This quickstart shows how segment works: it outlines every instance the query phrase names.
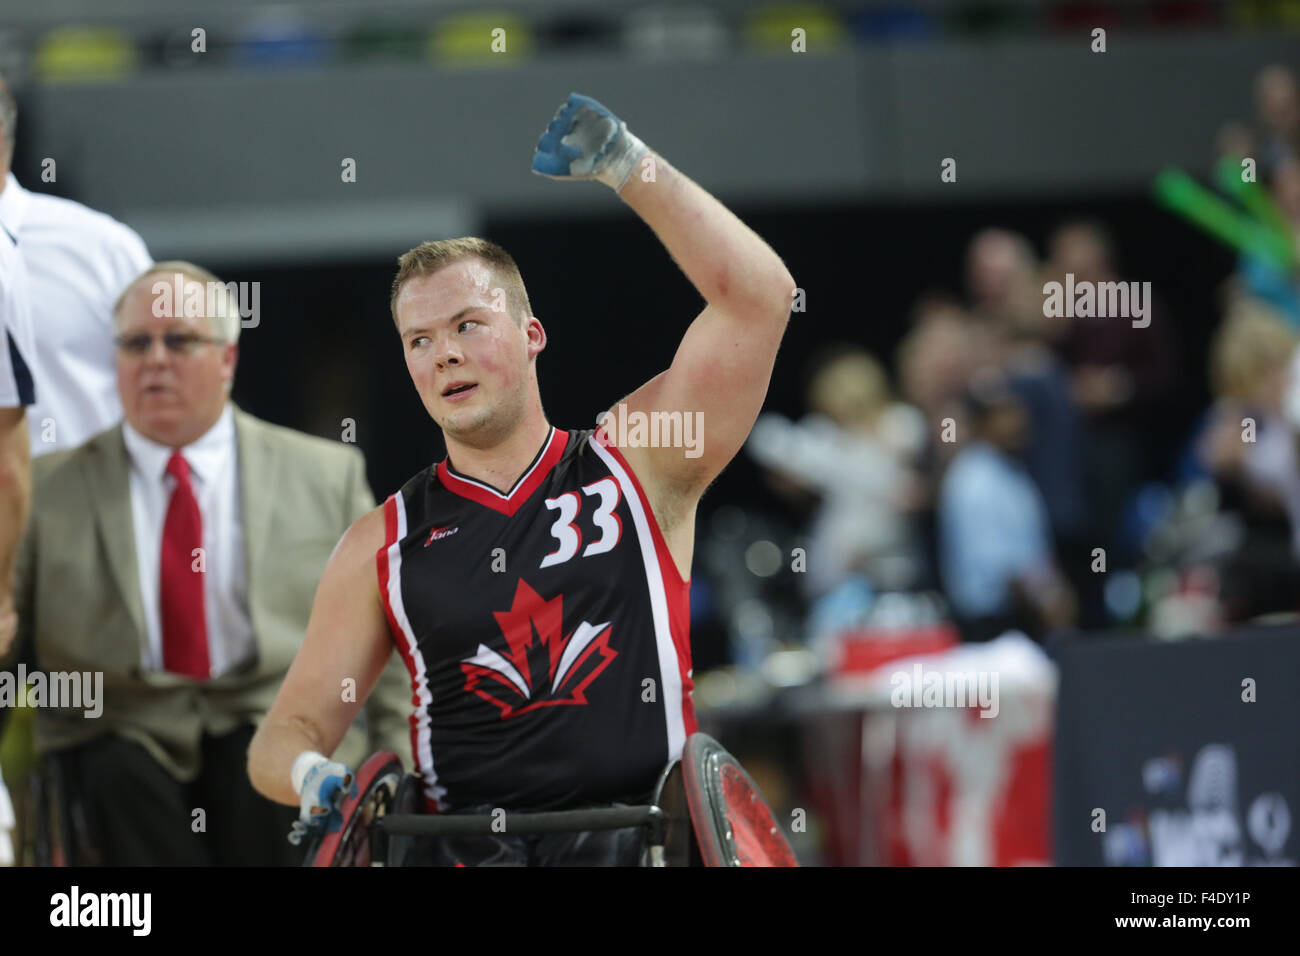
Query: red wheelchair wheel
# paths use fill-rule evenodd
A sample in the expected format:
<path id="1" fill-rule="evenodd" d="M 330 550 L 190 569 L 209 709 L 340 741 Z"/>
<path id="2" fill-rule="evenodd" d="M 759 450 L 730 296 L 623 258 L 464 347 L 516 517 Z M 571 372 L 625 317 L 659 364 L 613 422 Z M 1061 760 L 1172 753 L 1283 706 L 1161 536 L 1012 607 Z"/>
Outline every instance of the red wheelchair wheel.
<path id="1" fill-rule="evenodd" d="M 687 739 L 682 755 L 683 781 L 693 827 L 704 866 L 798 866 L 797 859 L 769 807 L 752 779 L 731 754 L 714 739 L 703 733 L 695 733 Z"/>

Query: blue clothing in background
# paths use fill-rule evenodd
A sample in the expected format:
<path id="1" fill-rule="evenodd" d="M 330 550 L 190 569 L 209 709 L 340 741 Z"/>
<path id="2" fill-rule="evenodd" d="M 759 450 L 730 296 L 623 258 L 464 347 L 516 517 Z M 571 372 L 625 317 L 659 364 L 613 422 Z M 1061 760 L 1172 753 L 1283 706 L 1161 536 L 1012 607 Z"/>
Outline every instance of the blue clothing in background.
<path id="1" fill-rule="evenodd" d="M 1261 299 L 1280 312 L 1290 324 L 1293 330 L 1300 331 L 1300 285 L 1294 277 L 1282 272 L 1272 263 L 1259 257 L 1243 254 L 1238 261 L 1237 273 L 1250 296 Z"/>
<path id="2" fill-rule="evenodd" d="M 975 442 L 955 456 L 941 484 L 938 512 L 940 553 L 946 592 L 955 610 L 963 616 L 977 617 L 1006 613 L 1011 609 L 1010 581 L 1016 577 L 1054 565 L 1047 512 L 1041 494 L 1023 467 L 1013 458 L 982 442 Z"/>
<path id="3" fill-rule="evenodd" d="M 1083 450 L 1085 439 L 1083 420 L 1071 394 L 1067 374 L 1059 362 L 1051 360 L 1030 369 L 1010 369 L 1009 385 L 1026 407 L 1030 420 L 1030 430 L 1023 456 L 1025 466 L 1040 492 L 1048 512 L 1053 537 L 1057 539 L 1070 538 L 1085 532 L 1088 518 L 1084 482 Z"/>

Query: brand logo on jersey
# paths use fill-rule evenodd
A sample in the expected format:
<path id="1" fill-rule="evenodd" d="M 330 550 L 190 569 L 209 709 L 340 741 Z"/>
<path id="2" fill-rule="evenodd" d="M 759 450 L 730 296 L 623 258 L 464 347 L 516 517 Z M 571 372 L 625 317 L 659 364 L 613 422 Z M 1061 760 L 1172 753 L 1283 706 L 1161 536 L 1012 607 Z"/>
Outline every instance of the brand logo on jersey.
<path id="1" fill-rule="evenodd" d="M 547 601 L 520 578 L 510 611 L 493 612 L 504 638 L 505 648 L 499 651 L 481 643 L 475 655 L 460 662 L 466 677 L 465 689 L 500 708 L 504 720 L 543 706 L 588 704 L 585 690 L 619 653 L 608 646 L 610 627 L 608 622 L 594 625 L 584 621 L 566 636 L 563 632 L 563 594 Z"/>
<path id="2" fill-rule="evenodd" d="M 423 547 L 428 547 L 432 542 L 456 534 L 459 530 L 459 526 L 455 527 L 445 527 L 432 529 L 429 536 Z"/>

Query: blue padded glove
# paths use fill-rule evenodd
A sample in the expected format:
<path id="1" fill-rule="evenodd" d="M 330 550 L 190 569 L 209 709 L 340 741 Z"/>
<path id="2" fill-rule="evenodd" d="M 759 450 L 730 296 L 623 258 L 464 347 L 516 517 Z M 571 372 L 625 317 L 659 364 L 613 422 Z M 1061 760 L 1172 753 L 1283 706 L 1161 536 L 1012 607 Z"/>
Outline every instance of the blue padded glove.
<path id="1" fill-rule="evenodd" d="M 620 192 L 639 160 L 647 151 L 645 144 L 628 130 L 625 122 L 595 99 L 572 92 L 558 110 L 539 140 L 532 162 L 532 172 L 556 179 L 596 179 Z"/>

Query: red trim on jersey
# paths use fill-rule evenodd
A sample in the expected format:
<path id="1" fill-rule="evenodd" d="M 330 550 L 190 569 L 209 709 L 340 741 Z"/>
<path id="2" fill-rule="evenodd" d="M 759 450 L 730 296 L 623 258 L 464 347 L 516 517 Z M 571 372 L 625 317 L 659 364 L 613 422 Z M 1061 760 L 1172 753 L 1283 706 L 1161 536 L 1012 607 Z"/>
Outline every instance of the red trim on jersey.
<path id="1" fill-rule="evenodd" d="M 452 472 L 445 457 L 437 466 L 437 477 L 444 487 L 456 494 L 509 516 L 513 516 L 522 505 L 541 484 L 562 456 L 568 443 L 569 433 L 552 427 L 552 433 L 537 460 L 520 479 L 507 496 L 482 483 L 459 476 Z"/>
<path id="2" fill-rule="evenodd" d="M 683 579 L 660 529 L 654 512 L 634 470 L 601 426 L 591 435 L 591 440 L 598 441 L 620 464 L 629 477 L 641 503 L 651 530 L 665 591 L 671 635 L 677 655 L 682 686 L 683 716 L 684 731 L 688 737 L 699 730 L 693 709 L 693 681 L 688 673 L 692 668 L 689 637 L 690 611 L 690 578 Z"/>
<path id="3" fill-rule="evenodd" d="M 389 597 L 389 583 L 390 579 L 389 550 L 397 541 L 398 522 L 396 493 L 386 499 L 384 505 L 385 527 L 385 545 L 376 553 L 380 595 L 389 627 L 390 637 L 410 676 L 411 684 L 411 714 L 408 720 L 412 752 L 416 772 L 420 773 L 418 739 L 418 714 L 419 702 L 416 684 L 416 670 L 414 661 L 392 607 Z"/>

